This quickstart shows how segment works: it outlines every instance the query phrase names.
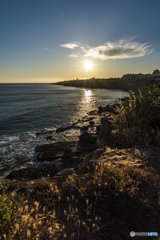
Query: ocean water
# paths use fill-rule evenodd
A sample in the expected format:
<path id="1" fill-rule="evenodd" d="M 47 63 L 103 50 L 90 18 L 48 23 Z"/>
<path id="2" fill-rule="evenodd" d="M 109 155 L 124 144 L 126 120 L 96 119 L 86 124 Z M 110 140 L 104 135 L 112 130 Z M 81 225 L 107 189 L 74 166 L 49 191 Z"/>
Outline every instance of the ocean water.
<path id="1" fill-rule="evenodd" d="M 77 140 L 80 133 L 80 129 L 66 131 L 62 133 L 56 133 L 55 131 L 58 127 L 70 124 L 87 115 L 90 111 L 98 108 L 98 106 L 106 106 L 107 104 L 116 102 L 117 98 L 128 96 L 128 92 L 118 90 L 96 89 L 87 89 L 46 84 L 0 84 L 0 176 L 5 177 L 10 171 L 21 168 L 37 164 L 35 154 L 35 146 L 51 142 L 45 139 L 45 136 L 52 135 L 56 142 L 57 141 Z M 37 131 L 41 133 L 39 136 L 36 135 Z"/>

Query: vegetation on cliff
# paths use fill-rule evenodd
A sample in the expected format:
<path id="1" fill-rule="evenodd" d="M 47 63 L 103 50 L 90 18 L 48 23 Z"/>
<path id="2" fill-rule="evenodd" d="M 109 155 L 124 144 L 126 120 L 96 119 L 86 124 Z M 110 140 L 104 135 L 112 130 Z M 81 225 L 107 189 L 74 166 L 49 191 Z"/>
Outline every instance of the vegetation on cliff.
<path id="1" fill-rule="evenodd" d="M 79 176 L 74 175 L 66 178 L 54 178 L 38 180 L 30 182 L 21 183 L 12 196 L 11 206 L 7 206 L 10 211 L 10 218 L 4 223 L 0 222 L 1 239 L 58 239 L 94 239 L 130 239 L 129 234 L 131 230 L 142 231 L 152 226 L 151 231 L 157 231 L 160 229 L 159 214 L 159 201 L 157 197 L 157 193 L 159 188 L 157 184 L 157 178 L 151 170 L 125 167 L 120 169 L 108 165 L 104 166 L 98 165 L 87 174 Z"/>
<path id="2" fill-rule="evenodd" d="M 143 88 L 144 88 L 157 81 L 160 81 L 155 78 L 150 78 L 144 79 L 146 78 L 138 79 L 127 79 L 117 78 L 103 79 L 99 79 L 91 78 L 93 79 L 79 80 L 74 80 L 59 82 L 53 84 L 57 85 L 70 86 L 76 87 L 95 88 L 100 88 L 113 89 L 117 89 L 127 91 L 131 90 L 135 92 L 138 92 L 138 89 Z"/>
<path id="3" fill-rule="evenodd" d="M 127 101 L 119 107 L 117 109 L 118 114 L 113 116 L 112 127 L 113 125 L 113 132 L 115 135 L 115 140 L 118 146 L 124 147 L 128 147 L 137 145 L 141 144 L 146 145 L 159 145 L 160 137 L 160 89 L 158 85 L 151 85 L 145 89 L 141 90 L 138 94 L 133 94 L 133 93 L 129 96 L 129 100 Z"/>

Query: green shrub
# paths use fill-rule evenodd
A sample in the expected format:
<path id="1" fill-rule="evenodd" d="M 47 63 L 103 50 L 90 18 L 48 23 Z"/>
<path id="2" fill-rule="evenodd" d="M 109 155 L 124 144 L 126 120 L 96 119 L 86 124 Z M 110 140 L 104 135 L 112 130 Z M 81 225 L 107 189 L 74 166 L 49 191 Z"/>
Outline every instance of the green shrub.
<path id="1" fill-rule="evenodd" d="M 10 194 L 7 193 L 7 192 L 10 182 L 8 179 L 7 181 L 3 181 L 0 186 L 0 224 L 6 224 L 8 220 L 9 220 L 11 215 L 10 214 L 11 198 Z"/>
<path id="2" fill-rule="evenodd" d="M 10 197 L 8 195 L 4 194 L 0 196 L 0 224 L 6 224 L 7 222 L 10 218 L 10 208 L 11 204 L 10 201 Z"/>
<path id="3" fill-rule="evenodd" d="M 112 122 L 113 130 L 120 130 L 126 134 L 126 139 L 128 133 L 129 137 L 132 141 L 132 145 L 135 144 L 143 144 L 147 145 L 151 144 L 155 144 L 157 140 L 158 130 L 159 132 L 159 127 L 158 123 L 160 118 L 160 89 L 158 85 L 150 85 L 150 86 L 146 88 L 147 89 L 140 91 L 139 89 L 139 94 L 135 94 L 131 92 L 128 102 L 126 102 L 119 107 L 120 108 L 117 107 L 118 114 L 112 116 Z M 125 133 L 128 132 L 127 134 Z"/>

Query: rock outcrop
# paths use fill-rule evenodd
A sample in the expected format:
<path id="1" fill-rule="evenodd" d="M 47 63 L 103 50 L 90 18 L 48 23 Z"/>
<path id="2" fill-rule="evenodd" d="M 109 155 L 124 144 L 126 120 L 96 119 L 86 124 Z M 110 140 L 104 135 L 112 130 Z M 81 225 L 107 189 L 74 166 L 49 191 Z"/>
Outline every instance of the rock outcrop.
<path id="1" fill-rule="evenodd" d="M 37 165 L 39 166 L 34 167 L 30 167 L 22 169 L 12 171 L 8 174 L 7 179 L 14 179 L 27 180 L 38 179 L 38 178 L 50 176 L 51 177 L 53 176 L 60 171 L 61 171 L 62 167 L 62 163 L 53 163 L 55 162 L 50 163 L 46 162 L 48 163 L 44 163 Z"/>

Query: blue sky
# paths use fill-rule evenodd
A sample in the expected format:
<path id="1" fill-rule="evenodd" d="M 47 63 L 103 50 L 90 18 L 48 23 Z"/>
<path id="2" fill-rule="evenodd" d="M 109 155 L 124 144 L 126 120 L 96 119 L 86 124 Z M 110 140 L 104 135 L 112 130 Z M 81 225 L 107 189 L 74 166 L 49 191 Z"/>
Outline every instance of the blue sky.
<path id="1" fill-rule="evenodd" d="M 20 0 L 1 0 L 0 5 L 0 27 L 1 31 L 0 38 L 0 83 L 29 82 L 52 82 L 70 79 L 95 77 L 97 78 L 120 77 L 124 74 L 129 73 L 152 73 L 156 68 L 160 69 L 160 32 L 159 28 L 160 22 L 160 13 L 159 15 L 160 4 L 159 0 L 148 1 L 136 0 L 98 0 L 93 1 L 89 0 L 74 1 L 70 0 L 28 0 L 24 1 Z M 85 67 L 85 61 L 91 61 L 93 64 L 92 69 L 88 70 Z"/>

